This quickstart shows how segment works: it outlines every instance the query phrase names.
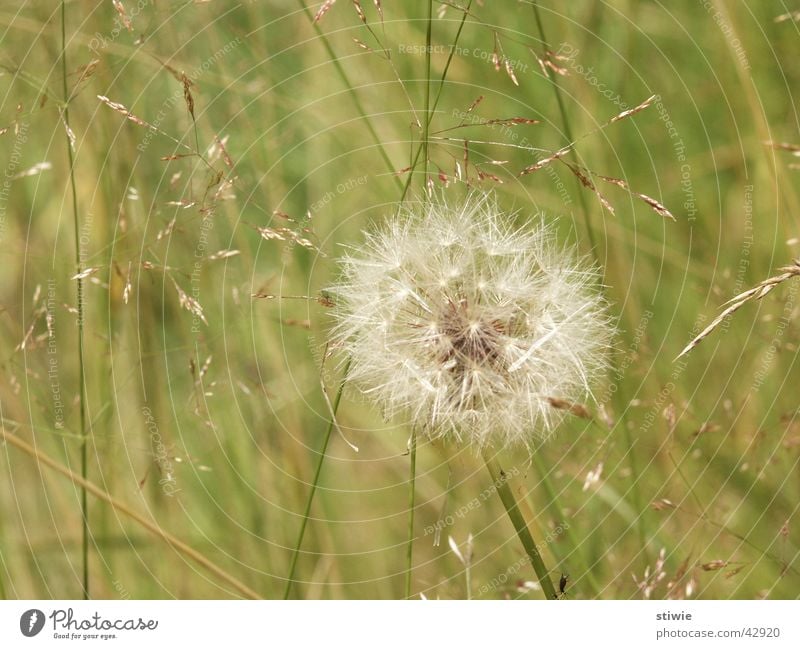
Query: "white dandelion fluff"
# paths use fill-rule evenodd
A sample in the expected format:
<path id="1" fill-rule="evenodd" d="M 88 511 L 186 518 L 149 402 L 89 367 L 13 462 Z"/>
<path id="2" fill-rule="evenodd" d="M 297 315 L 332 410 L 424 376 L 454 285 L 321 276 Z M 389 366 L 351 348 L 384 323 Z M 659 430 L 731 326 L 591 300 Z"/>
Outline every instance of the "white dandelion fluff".
<path id="1" fill-rule="evenodd" d="M 412 425 L 432 438 L 448 437 L 482 447 L 492 444 L 519 446 L 550 435 L 563 414 L 548 399 L 581 401 L 590 396 L 591 385 L 605 367 L 612 331 L 605 303 L 597 288 L 597 271 L 557 242 L 553 229 L 540 221 L 518 229 L 489 195 L 473 194 L 457 206 L 442 199 L 407 209 L 382 227 L 367 234 L 365 244 L 343 257 L 340 283 L 330 289 L 336 304 L 332 338 L 349 360 L 349 381 L 383 409 L 388 418 L 403 413 Z"/>

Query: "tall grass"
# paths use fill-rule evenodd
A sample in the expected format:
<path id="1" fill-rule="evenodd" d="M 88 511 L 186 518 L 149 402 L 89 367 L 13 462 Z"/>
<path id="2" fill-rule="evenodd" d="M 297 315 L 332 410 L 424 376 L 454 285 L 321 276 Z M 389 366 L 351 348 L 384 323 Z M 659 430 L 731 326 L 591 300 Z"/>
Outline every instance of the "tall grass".
<path id="1" fill-rule="evenodd" d="M 65 130 L 64 134 L 68 160 L 68 169 L 74 232 L 75 275 L 77 290 L 77 353 L 78 375 L 78 403 L 81 441 L 80 446 L 80 476 L 86 481 L 88 473 L 88 436 L 86 424 L 84 357 L 84 307 L 83 274 L 80 239 L 81 233 L 75 173 L 75 165 L 69 113 L 69 105 L 71 97 L 68 81 L 68 68 L 66 50 L 67 43 L 66 28 L 66 2 L 62 0 L 60 13 L 61 35 L 61 70 L 63 106 L 62 111 Z M 90 528 L 87 491 L 83 485 L 80 490 L 80 508 L 82 521 L 81 552 L 83 599 L 90 599 L 89 568 L 89 546 Z"/>
<path id="2" fill-rule="evenodd" d="M 552 581 L 567 573 L 569 597 L 797 597 L 798 421 L 794 384 L 798 343 L 796 282 L 786 280 L 761 300 L 750 300 L 677 363 L 675 356 L 725 308 L 722 303 L 771 277 L 798 256 L 792 151 L 763 146 L 763 140 L 800 144 L 794 99 L 800 72 L 788 63 L 796 45 L 796 24 L 775 21 L 768 3 L 736 8 L 690 3 L 669 9 L 633 2 L 600 11 L 586 4 L 524 3 L 500 11 L 486 2 L 413 7 L 361 2 L 367 26 L 349 3 L 336 3 L 316 22 L 317 3 L 283 13 L 268 4 L 149 6 L 136 16 L 125 1 L 132 28 L 114 31 L 115 7 L 104 3 L 78 21 L 69 3 L 55 16 L 33 2 L 0 15 L 3 45 L 0 149 L 11 183 L 0 195 L 3 275 L 0 279 L 0 404 L 4 438 L 0 496 L 0 595 L 8 597 L 282 597 L 541 597 L 535 572 L 497 494 L 481 500 L 491 476 L 472 452 L 419 440 L 410 504 L 408 430 L 345 393 L 332 398 L 335 421 L 319 383 L 338 388 L 342 375 L 319 361 L 330 322 L 321 289 L 333 282 L 342 245 L 359 245 L 365 227 L 386 217 L 429 177 L 447 193 L 462 189 L 456 170 L 468 153 L 470 183 L 498 193 L 501 204 L 527 218 L 539 211 L 604 267 L 607 295 L 623 322 L 618 354 L 599 397 L 534 453 L 503 456 L 504 470 L 515 474 L 513 497 Z M 619 187 L 597 185 L 617 211 L 612 217 L 562 163 L 522 177 L 518 172 L 621 112 L 615 96 L 631 106 L 656 93 L 662 102 L 581 141 L 575 161 L 662 201 L 678 219 L 669 223 Z M 533 52 L 577 50 L 571 61 L 553 59 L 567 74 L 540 69 Z M 537 119 L 539 124 L 455 126 L 481 94 L 470 120 Z M 466 567 L 450 548 L 472 534 L 475 558 Z M 83 264 L 74 237 L 91 215 L 92 230 Z M 747 54 L 746 70 L 718 20 L 728 21 Z M 194 73 L 192 120 L 178 77 Z M 56 377 L 64 406 L 64 428 L 58 428 L 51 375 Z M 175 283 L 202 307 L 207 326 L 179 298 Z M 15 444 L 24 443 L 62 468 L 79 459 L 69 476 Z M 497 43 L 520 85 L 491 61 Z M 77 162 L 65 141 L 63 117 L 80 142 Z M 413 542 L 413 579 L 407 592 L 409 539 Z M 48 312 L 58 353 L 48 355 Z M 127 107 L 127 116 L 97 99 L 98 94 Z M 56 297 L 46 310 L 48 279 L 56 280 Z M 79 280 L 69 280 L 88 266 L 100 269 Z M 71 196 L 66 213 L 59 200 L 65 187 Z M 430 27 L 434 50 L 422 51 Z M 197 562 L 193 550 L 219 570 Z"/>

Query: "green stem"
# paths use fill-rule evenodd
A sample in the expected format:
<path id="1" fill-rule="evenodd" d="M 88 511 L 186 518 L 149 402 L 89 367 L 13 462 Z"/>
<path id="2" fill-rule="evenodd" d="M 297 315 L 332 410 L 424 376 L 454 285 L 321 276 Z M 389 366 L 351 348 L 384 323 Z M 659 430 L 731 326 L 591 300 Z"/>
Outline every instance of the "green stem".
<path id="1" fill-rule="evenodd" d="M 288 599 L 294 582 L 294 576 L 313 501 L 318 485 L 323 464 L 335 424 L 335 417 L 339 407 L 346 382 L 350 364 L 349 359 L 344 370 L 344 376 L 337 391 L 332 407 L 331 415 L 316 465 L 311 488 L 306 503 L 297 540 L 294 548 L 284 592 L 283 599 Z"/>
<path id="2" fill-rule="evenodd" d="M 77 272 L 78 347 L 80 428 L 82 440 L 80 450 L 80 459 L 81 477 L 86 481 L 88 473 L 88 454 L 85 405 L 84 343 L 83 328 L 83 282 L 80 276 L 82 269 L 80 249 L 80 229 L 74 168 L 75 164 L 69 133 L 70 129 L 69 108 L 70 96 L 67 79 L 66 36 L 66 11 L 65 0 L 61 1 L 61 48 L 63 105 L 63 117 L 67 129 L 66 138 L 72 201 L 75 241 L 75 256 Z M 82 530 L 82 567 L 83 599 L 90 599 L 89 582 L 89 535 L 87 490 L 81 486 L 80 496 L 81 500 Z"/>
<path id="3" fill-rule="evenodd" d="M 427 114 L 428 128 L 435 112 L 442 94 L 447 74 L 451 63 L 465 23 L 473 0 L 469 0 L 467 6 L 464 10 L 455 38 L 443 70 L 435 98 L 429 116 Z M 405 182 L 399 203 L 400 206 L 404 202 L 409 190 L 413 176 L 423 149 L 421 143 L 415 153 L 410 170 Z"/>
<path id="4" fill-rule="evenodd" d="M 383 159 L 390 171 L 395 171 L 396 167 L 392 163 L 375 128 L 369 119 L 365 110 L 350 82 L 345 70 L 336 56 L 329 41 L 317 22 L 314 21 L 314 16 L 306 6 L 303 0 L 298 0 L 299 4 L 311 22 L 316 33 L 322 42 L 328 56 L 334 66 L 337 73 L 347 88 L 352 89 L 351 96 L 356 109 L 363 120 L 372 138 L 375 142 Z M 398 176 L 397 181 L 401 182 Z"/>
<path id="5" fill-rule="evenodd" d="M 512 490 L 508 483 L 508 478 L 495 458 L 485 451 L 483 457 L 496 489 L 521 542 L 530 560 L 546 599 L 557 600 L 557 595 L 544 562 L 531 534 L 524 518 L 520 511 Z"/>
<path id="6" fill-rule="evenodd" d="M 409 489 L 409 509 L 408 530 L 407 553 L 407 565 L 405 585 L 405 596 L 408 600 L 411 596 L 413 556 L 414 522 L 415 500 L 415 481 L 416 467 L 417 437 L 415 428 L 412 432 L 410 448 L 410 466 Z"/>
<path id="7" fill-rule="evenodd" d="M 431 56 L 433 0 L 429 0 L 427 5 L 426 30 L 425 90 L 424 99 L 421 150 L 423 158 L 423 196 L 427 196 L 428 156 L 429 127 L 431 119 L 430 101 L 431 87 Z M 411 433 L 410 456 L 409 492 L 409 512 L 407 550 L 407 566 L 405 584 L 405 595 L 407 600 L 411 597 L 412 583 L 414 524 L 417 439 L 416 428 Z M 409 179 L 414 174 L 411 169 Z"/>
<path id="8" fill-rule="evenodd" d="M 423 160 L 423 194 L 427 196 L 428 157 L 429 137 L 429 127 L 431 119 L 430 106 L 431 74 L 431 52 L 432 30 L 432 10 L 433 0 L 429 0 L 427 7 L 427 15 L 426 20 L 427 24 L 426 35 L 425 80 L 425 89 L 423 113 L 423 123 L 422 140 L 421 144 Z"/>

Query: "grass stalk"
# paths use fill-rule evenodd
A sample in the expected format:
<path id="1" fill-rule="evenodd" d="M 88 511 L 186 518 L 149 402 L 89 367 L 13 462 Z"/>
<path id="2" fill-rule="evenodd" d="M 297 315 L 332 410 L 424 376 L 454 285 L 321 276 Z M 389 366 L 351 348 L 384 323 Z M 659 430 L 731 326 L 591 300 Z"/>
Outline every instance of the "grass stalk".
<path id="1" fill-rule="evenodd" d="M 377 146 L 381 156 L 390 171 L 394 171 L 395 167 L 392 162 L 375 128 L 369 119 L 363 105 L 357 95 L 341 63 L 337 57 L 327 37 L 320 27 L 319 22 L 314 20 L 314 16 L 302 0 L 297 1 L 310 21 L 317 35 L 320 39 L 332 64 L 338 75 L 347 88 L 351 90 L 350 94 L 357 111 L 362 119 L 370 134 Z M 401 182 L 399 178 L 397 182 Z"/>
<path id="2" fill-rule="evenodd" d="M 521 542 L 526 552 L 546 598 L 552 600 L 557 599 L 557 595 L 545 564 L 521 512 L 513 492 L 508 483 L 508 479 L 497 460 L 487 452 L 484 452 L 483 457 L 488 470 L 502 502 Z"/>
<path id="3" fill-rule="evenodd" d="M 440 79 L 438 89 L 430 111 L 426 111 L 425 118 L 427 122 L 427 128 L 429 128 L 432 117 L 435 112 L 442 94 L 446 78 L 458 44 L 461 35 L 473 1 L 469 0 L 466 7 L 463 12 L 462 17 Z M 423 150 L 422 142 L 417 149 L 412 161 L 411 167 L 402 192 L 399 204 L 404 202 L 410 188 L 411 182 L 420 157 Z M 427 149 L 428 138 L 424 137 L 424 141 Z"/>
<path id="4" fill-rule="evenodd" d="M 348 361 L 344 371 L 344 376 L 339 386 L 332 405 L 331 415 L 323 441 L 322 447 L 319 452 L 311 487 L 305 505 L 297 540 L 294 547 L 283 595 L 284 600 L 289 599 L 300 552 L 309 518 L 312 505 L 318 486 L 322 468 L 335 424 L 335 419 L 342 397 L 347 378 L 350 362 Z"/>
<path id="5" fill-rule="evenodd" d="M 431 119 L 431 56 L 433 0 L 429 0 L 427 4 L 426 31 L 425 82 L 423 113 L 422 138 L 420 148 L 423 159 L 422 163 L 423 171 L 423 197 L 427 195 L 429 127 Z M 407 549 L 406 555 L 407 563 L 405 585 L 405 599 L 411 598 L 413 563 L 414 518 L 415 511 L 417 436 L 416 428 L 412 432 L 409 452 L 410 458 L 409 487 L 409 509 Z M 410 172 L 409 181 L 413 173 L 413 167 Z"/>
<path id="6" fill-rule="evenodd" d="M 426 29 L 425 81 L 425 88 L 423 112 L 422 137 L 421 145 L 423 160 L 423 192 L 427 194 L 427 183 L 429 136 L 429 127 L 431 119 L 430 103 L 431 87 L 431 52 L 432 30 L 432 7 L 433 1 L 429 0 L 427 6 Z"/>
<path id="7" fill-rule="evenodd" d="M 45 454 L 15 435 L 6 432 L 4 428 L 0 427 L 0 436 L 4 442 L 13 446 L 35 459 L 39 466 L 44 465 L 66 477 L 74 484 L 110 506 L 117 512 L 131 519 L 161 539 L 181 554 L 190 559 L 235 589 L 243 596 L 250 599 L 261 599 L 260 595 L 233 576 L 204 555 L 170 533 L 166 531 L 96 485 Z"/>
<path id="8" fill-rule="evenodd" d="M 71 131 L 69 113 L 70 94 L 67 80 L 68 74 L 66 52 L 66 1 L 61 1 L 61 50 L 63 105 L 63 116 L 66 129 L 65 135 L 67 148 L 70 184 L 71 189 L 75 244 L 75 259 L 77 279 L 78 341 L 79 404 L 81 444 L 80 449 L 80 463 L 81 477 L 85 481 L 88 475 L 88 441 L 86 427 L 86 405 L 84 361 L 84 336 L 83 281 L 79 274 L 83 271 L 80 249 L 80 222 L 78 210 L 75 174 L 75 162 L 70 135 Z M 82 487 L 80 493 L 82 524 L 82 582 L 84 599 L 90 599 L 89 580 L 89 538 L 88 501 L 86 489 Z"/>

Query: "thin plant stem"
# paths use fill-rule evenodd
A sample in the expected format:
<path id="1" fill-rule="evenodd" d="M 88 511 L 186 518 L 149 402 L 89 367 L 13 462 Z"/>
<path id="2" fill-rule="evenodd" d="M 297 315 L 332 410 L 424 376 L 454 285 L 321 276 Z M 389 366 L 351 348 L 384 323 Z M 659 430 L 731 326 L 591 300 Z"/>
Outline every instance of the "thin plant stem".
<path id="1" fill-rule="evenodd" d="M 289 599 L 300 552 L 309 518 L 312 505 L 319 481 L 323 464 L 335 424 L 335 419 L 342 397 L 350 365 L 349 359 L 344 369 L 344 376 L 340 384 L 334 399 L 331 410 L 331 415 L 323 441 L 322 447 L 319 453 L 310 491 L 307 498 L 298 536 L 293 552 L 284 592 L 283 599 Z"/>
<path id="2" fill-rule="evenodd" d="M 429 126 L 431 119 L 430 107 L 431 81 L 431 51 L 432 29 L 432 10 L 433 0 L 429 0 L 427 7 L 427 13 L 426 22 L 427 26 L 426 33 L 425 79 L 425 88 L 423 112 L 422 139 L 421 145 L 423 160 L 423 192 L 427 193 L 428 154 L 429 134 Z"/>
<path id="3" fill-rule="evenodd" d="M 414 523 L 415 497 L 416 493 L 415 486 L 416 462 L 417 448 L 417 438 L 416 429 L 414 429 L 411 436 L 409 453 L 410 457 L 409 498 L 408 540 L 407 543 L 407 566 L 405 584 L 405 596 L 407 600 L 411 597 L 413 556 Z"/>
<path id="4" fill-rule="evenodd" d="M 431 56 L 433 0 L 429 0 L 427 5 L 426 28 L 425 86 L 423 113 L 423 125 L 421 146 L 423 174 L 423 196 L 427 196 L 428 158 L 429 127 L 431 119 L 430 103 L 431 87 Z M 413 428 L 410 445 L 409 502 L 407 552 L 407 564 L 405 584 L 405 596 L 407 600 L 411 597 L 412 583 L 415 500 L 416 459 L 417 451 L 417 431 Z"/>
<path id="5" fill-rule="evenodd" d="M 469 1 L 463 13 L 462 18 L 457 31 L 440 79 L 438 88 L 430 112 L 425 116 L 429 127 L 433 116 L 440 100 L 449 68 L 455 53 L 460 37 L 471 7 L 472 0 Z M 400 205 L 404 202 L 409 190 L 414 173 L 423 149 L 422 144 L 420 144 L 415 153 L 410 170 L 403 189 L 399 203 Z"/>
<path id="6" fill-rule="evenodd" d="M 9 433 L 0 426 L 0 438 L 35 459 L 39 466 L 44 465 L 66 477 L 74 484 L 110 506 L 117 512 L 131 519 L 158 537 L 176 550 L 231 586 L 243 596 L 250 599 L 261 599 L 260 595 L 233 576 L 204 555 L 134 510 L 99 487 L 42 452 L 15 435 Z"/>
<path id="7" fill-rule="evenodd" d="M 77 279 L 78 341 L 79 403 L 81 444 L 80 449 L 80 461 L 81 477 L 86 481 L 88 473 L 88 441 L 86 428 L 84 354 L 83 323 L 84 319 L 83 296 L 82 263 L 80 249 L 80 228 L 74 167 L 74 157 L 70 135 L 71 131 L 69 113 L 70 96 L 67 79 L 66 36 L 66 2 L 62 0 L 61 5 L 61 60 L 62 66 L 63 116 L 66 129 L 66 138 L 73 213 L 75 244 L 75 258 Z M 80 494 L 82 522 L 82 579 L 84 599 L 90 599 L 89 582 L 89 539 L 88 502 L 86 488 L 81 488 Z"/>
<path id="8" fill-rule="evenodd" d="M 351 89 L 351 96 L 356 109 L 363 120 L 372 138 L 377 145 L 380 154 L 390 171 L 394 171 L 395 169 L 381 140 L 371 121 L 369 119 L 363 105 L 357 95 L 341 63 L 336 56 L 330 43 L 327 37 L 320 27 L 318 22 L 314 20 L 314 16 L 305 4 L 304 0 L 298 0 L 299 4 L 308 18 L 311 20 L 314 30 L 322 42 L 328 56 L 340 78 L 347 88 Z M 398 182 L 403 182 L 397 177 Z"/>
<path id="9" fill-rule="evenodd" d="M 484 452 L 483 457 L 496 489 L 520 540 L 526 552 L 546 598 L 553 600 L 558 598 L 546 567 L 519 507 L 513 492 L 508 483 L 508 478 L 500 466 L 497 460 L 487 452 Z"/>

